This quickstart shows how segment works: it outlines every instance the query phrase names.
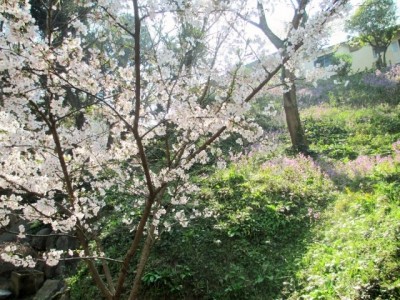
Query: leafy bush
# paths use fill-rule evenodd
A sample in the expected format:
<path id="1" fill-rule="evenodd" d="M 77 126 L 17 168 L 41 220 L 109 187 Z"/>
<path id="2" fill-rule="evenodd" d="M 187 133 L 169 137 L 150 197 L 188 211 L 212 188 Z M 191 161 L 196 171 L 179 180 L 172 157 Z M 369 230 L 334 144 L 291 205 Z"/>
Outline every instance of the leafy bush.
<path id="1" fill-rule="evenodd" d="M 337 52 L 333 55 L 332 60 L 332 64 L 338 67 L 337 68 L 336 72 L 337 76 L 342 79 L 347 77 L 349 74 L 351 70 L 352 64 L 352 58 L 350 54 L 344 53 L 339 53 Z"/>

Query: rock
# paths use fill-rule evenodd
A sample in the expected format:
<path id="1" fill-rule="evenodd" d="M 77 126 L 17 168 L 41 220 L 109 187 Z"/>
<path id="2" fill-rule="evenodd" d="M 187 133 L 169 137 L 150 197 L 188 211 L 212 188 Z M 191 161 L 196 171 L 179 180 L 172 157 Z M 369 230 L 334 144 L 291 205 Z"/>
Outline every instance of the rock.
<path id="1" fill-rule="evenodd" d="M 74 250 L 77 246 L 77 242 L 75 238 L 68 236 L 64 236 L 66 235 L 58 237 L 58 238 L 56 242 L 56 249 L 58 250 L 62 250 L 66 251 L 70 249 Z"/>
<path id="2" fill-rule="evenodd" d="M 46 248 L 46 241 L 48 237 L 52 230 L 49 228 L 44 228 L 40 230 L 36 233 L 36 234 L 32 239 L 31 244 L 33 248 L 39 251 L 44 251 Z"/>
<path id="3" fill-rule="evenodd" d="M 45 266 L 46 266 L 45 261 L 41 260 L 38 260 L 36 263 L 35 269 L 39 271 L 40 271 L 44 272 Z"/>
<path id="4" fill-rule="evenodd" d="M 56 249 L 56 242 L 58 238 L 58 237 L 53 231 L 52 233 L 53 235 L 47 237 L 46 242 L 45 249 L 46 251 L 50 251 L 52 249 Z"/>
<path id="5" fill-rule="evenodd" d="M 44 281 L 44 273 L 36 270 L 21 270 L 19 271 L 13 271 L 11 275 L 11 285 L 13 292 L 17 298 L 20 296 L 26 296 L 31 295 L 37 292 L 42 285 Z"/>
<path id="6" fill-rule="evenodd" d="M 9 242 L 14 242 L 18 239 L 17 238 L 15 234 L 7 233 L 9 232 L 4 232 L 4 233 L 0 235 L 0 243 Z"/>
<path id="7" fill-rule="evenodd" d="M 50 266 L 46 264 L 45 263 L 44 270 L 44 271 L 46 278 L 52 278 L 65 274 L 65 269 L 66 269 L 64 261 L 59 261 L 59 263 L 55 266 Z"/>
<path id="8" fill-rule="evenodd" d="M 54 238 L 52 237 L 48 239 L 52 239 L 47 241 L 47 247 L 46 245 L 47 250 L 51 249 L 53 248 L 47 248 L 51 246 L 49 245 L 54 245 L 54 249 L 66 251 L 70 249 L 76 249 L 77 245 L 76 239 L 72 237 L 64 235 L 56 237 L 56 240 L 51 238 Z M 52 266 L 44 265 L 42 269 L 44 271 L 46 278 L 53 278 L 62 275 L 64 275 L 66 271 L 66 265 L 67 263 L 64 261 L 60 261 L 57 266 Z M 68 261 L 68 265 L 70 268 L 75 265 L 73 261 L 69 262 Z"/>
<path id="9" fill-rule="evenodd" d="M 0 259 L 0 274 L 8 276 L 11 272 L 12 271 L 16 269 L 16 267 L 12 264 L 8 262 L 5 262 Z"/>
<path id="10" fill-rule="evenodd" d="M 8 290 L 12 289 L 10 287 L 10 281 L 8 277 L 6 277 L 0 276 L 0 289 L 4 290 Z"/>
<path id="11" fill-rule="evenodd" d="M 42 287 L 40 289 L 36 294 L 33 299 L 34 300 L 50 300 L 54 299 L 57 294 L 61 297 L 65 289 L 65 285 L 63 281 L 59 280 L 52 280 L 48 279 L 50 280 L 46 280 Z"/>
<path id="12" fill-rule="evenodd" d="M 28 240 L 28 236 L 22 239 L 17 237 L 17 236 L 19 232 L 19 226 L 22 225 L 25 227 L 26 232 L 28 231 L 29 227 L 27 221 L 23 220 L 19 220 L 14 218 L 11 218 L 9 225 L 7 229 L 7 230 L 11 232 L 3 232 L 0 236 L 0 243 L 9 242 L 17 242 L 15 241 L 23 242 Z"/>
<path id="13" fill-rule="evenodd" d="M 56 277 L 57 273 L 56 275 L 56 270 L 57 266 L 50 266 L 46 264 L 45 263 L 44 270 L 43 268 L 44 272 L 46 278 L 52 278 Z"/>
<path id="14" fill-rule="evenodd" d="M 68 291 L 66 291 L 66 292 L 62 294 L 58 300 L 70 300 L 70 296 Z"/>

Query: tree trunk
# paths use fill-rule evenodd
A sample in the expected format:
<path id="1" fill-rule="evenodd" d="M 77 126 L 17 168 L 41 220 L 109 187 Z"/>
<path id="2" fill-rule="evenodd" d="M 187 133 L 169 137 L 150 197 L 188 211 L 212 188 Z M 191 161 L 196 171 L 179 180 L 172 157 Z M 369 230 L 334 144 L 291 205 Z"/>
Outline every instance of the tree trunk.
<path id="1" fill-rule="evenodd" d="M 284 68 L 283 73 L 286 78 L 290 78 L 291 84 L 288 91 L 284 92 L 283 97 L 283 101 L 287 125 L 291 140 L 293 150 L 301 153 L 308 154 L 308 145 L 303 128 L 301 122 L 297 103 L 296 88 L 294 81 L 294 74 Z"/>
<path id="2" fill-rule="evenodd" d="M 150 255 L 150 251 L 154 241 L 154 236 L 155 226 L 151 225 L 146 239 L 144 245 L 139 262 L 136 269 L 136 273 L 131 291 L 130 293 L 129 300 L 135 300 L 138 298 L 143 272 L 149 256 Z"/>
<path id="3" fill-rule="evenodd" d="M 376 67 L 379 71 L 380 70 L 383 68 L 383 64 L 382 57 L 381 53 L 379 51 L 378 56 L 376 63 Z"/>
<path id="4" fill-rule="evenodd" d="M 387 67 L 387 63 L 386 56 L 387 48 L 386 48 L 383 53 L 383 68 L 386 68 Z"/>
<path id="5" fill-rule="evenodd" d="M 290 83 L 289 90 L 283 94 L 283 101 L 287 124 L 291 139 L 293 150 L 296 152 L 300 152 L 306 154 L 308 153 L 308 146 L 303 128 L 302 129 L 297 103 L 295 81 L 295 75 L 289 70 L 287 70 L 283 65 L 282 70 L 282 80 L 285 84 L 286 79 L 289 79 Z M 269 28 L 262 1 L 257 1 L 257 5 L 259 16 L 259 23 L 255 25 L 262 30 L 265 35 L 274 45 L 278 49 L 285 49 L 285 56 L 287 55 L 286 50 L 285 41 L 280 38 Z M 291 23 L 294 29 L 297 29 L 300 25 L 308 19 L 304 12 L 308 1 L 298 1 L 299 9 L 296 10 Z"/>

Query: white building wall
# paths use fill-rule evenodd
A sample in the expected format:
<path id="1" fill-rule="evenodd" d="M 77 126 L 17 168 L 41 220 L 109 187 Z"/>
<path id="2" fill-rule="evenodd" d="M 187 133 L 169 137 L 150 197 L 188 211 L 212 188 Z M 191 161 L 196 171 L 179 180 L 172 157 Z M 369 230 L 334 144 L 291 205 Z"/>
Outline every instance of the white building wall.
<path id="1" fill-rule="evenodd" d="M 356 73 L 369 69 L 373 68 L 377 58 L 374 54 L 373 50 L 371 46 L 366 46 L 359 48 L 350 48 L 347 44 L 344 43 L 331 47 L 323 52 L 320 56 L 332 53 L 344 53 L 349 54 L 352 58 L 352 73 Z M 386 60 L 389 66 L 390 65 L 400 64 L 400 34 L 399 33 L 395 39 L 392 42 L 388 48 L 386 54 Z M 311 71 L 315 68 L 314 61 L 305 61 L 302 67 L 304 71 Z"/>

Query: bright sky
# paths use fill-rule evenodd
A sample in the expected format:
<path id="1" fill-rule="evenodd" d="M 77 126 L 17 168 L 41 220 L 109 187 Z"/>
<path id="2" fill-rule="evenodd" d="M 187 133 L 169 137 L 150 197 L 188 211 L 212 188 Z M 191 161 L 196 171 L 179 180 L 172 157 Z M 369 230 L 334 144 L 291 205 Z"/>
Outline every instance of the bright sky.
<path id="1" fill-rule="evenodd" d="M 347 35 L 348 35 L 344 30 L 344 24 L 345 18 L 341 18 L 336 21 L 332 26 L 335 29 L 331 31 L 331 36 L 329 44 L 333 45 L 338 44 L 347 40 Z M 349 16 L 351 16 L 360 5 L 363 1 L 364 0 L 351 0 L 351 4 L 352 8 L 350 12 L 349 11 Z"/>
<path id="2" fill-rule="evenodd" d="M 279 0 L 281 1 L 276 1 L 273 9 L 267 12 L 267 18 L 268 24 L 273 31 L 275 33 L 284 38 L 285 34 L 285 27 L 288 22 L 292 19 L 293 11 L 292 5 L 290 0 Z M 331 26 L 332 29 L 329 43 L 330 45 L 339 43 L 344 41 L 347 39 L 347 35 L 344 31 L 344 24 L 343 19 L 337 19 Z M 258 29 L 251 25 L 250 25 L 247 32 L 251 36 L 263 35 Z M 310 4 L 315 6 L 309 8 L 312 15 L 313 11 L 320 11 L 319 2 L 321 1 L 314 1 Z M 355 9 L 363 0 L 350 0 L 351 4 L 353 7 L 352 13 Z M 256 0 L 249 0 L 248 5 L 252 7 L 256 6 Z M 277 50 L 271 45 L 266 45 L 273 53 Z"/>
<path id="3" fill-rule="evenodd" d="M 268 23 L 273 31 L 282 37 L 284 37 L 285 31 L 285 25 L 291 20 L 293 12 L 291 0 L 271 0 L 272 3 L 275 3 L 274 7 L 267 12 L 267 17 Z M 341 18 L 334 21 L 330 26 L 330 37 L 328 43 L 330 45 L 338 44 L 347 40 L 347 34 L 344 30 L 344 22 L 345 18 Z M 263 40 L 264 36 L 260 30 L 252 25 L 249 25 L 245 36 L 254 37 L 260 36 Z M 365 0 L 349 0 L 352 8 L 348 15 L 351 16 L 354 12 Z M 310 7 L 310 11 L 319 11 L 320 9 L 319 4 L 321 0 L 311 1 L 314 6 Z M 257 0 L 247 0 L 247 6 L 254 8 L 256 7 Z M 272 45 L 265 45 L 270 52 L 275 52 L 276 50 Z M 400 0 L 396 0 L 397 2 L 398 16 L 400 16 Z M 172 21 L 171 22 L 171 28 L 173 28 Z M 267 10 L 270 7 L 266 6 Z M 255 21 L 259 21 L 256 18 Z M 166 25 L 168 26 L 168 21 Z"/>
<path id="4" fill-rule="evenodd" d="M 292 15 L 286 12 L 292 12 L 290 1 L 284 0 L 277 4 L 274 10 L 269 13 L 268 19 L 270 26 L 274 31 L 278 32 L 283 29 L 283 24 L 291 19 Z M 344 24 L 345 18 L 341 18 L 334 21 L 331 25 L 331 29 L 330 31 L 331 35 L 328 44 L 333 45 L 338 44 L 347 40 L 348 35 L 344 30 Z M 352 7 L 350 11 L 348 16 L 351 16 L 364 0 L 351 0 L 350 3 Z M 397 2 L 397 13 L 398 19 L 400 22 L 400 0 L 396 0 Z M 252 0 L 248 2 L 256 1 Z M 317 7 L 312 9 L 318 9 Z M 273 48 L 271 45 L 271 50 Z M 253 29 L 254 31 L 257 29 Z"/>

